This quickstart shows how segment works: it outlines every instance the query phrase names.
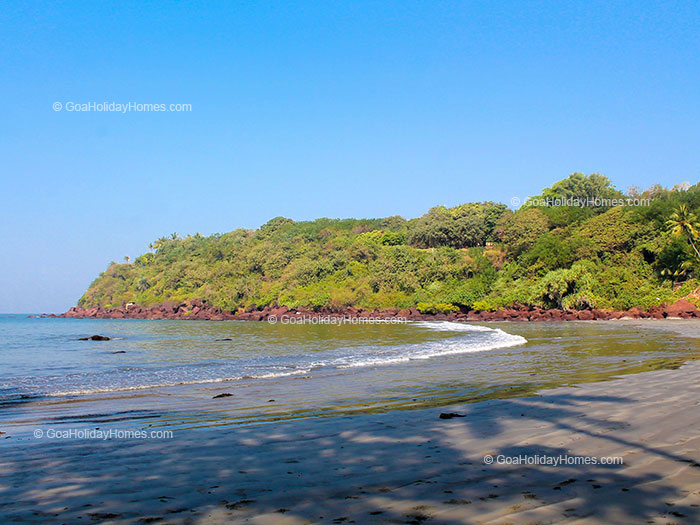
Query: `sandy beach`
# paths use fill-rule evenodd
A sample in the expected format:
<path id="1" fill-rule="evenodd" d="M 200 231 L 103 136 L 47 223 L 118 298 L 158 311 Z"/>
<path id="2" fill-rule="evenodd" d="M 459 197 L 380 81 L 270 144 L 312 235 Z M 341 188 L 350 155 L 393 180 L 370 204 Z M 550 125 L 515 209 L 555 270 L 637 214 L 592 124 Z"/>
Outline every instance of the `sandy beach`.
<path id="1" fill-rule="evenodd" d="M 0 226 L 0 525 L 404 524 L 409 525 L 700 525 L 700 2 L 466 2 L 138 2 L 30 2 L 3 2 L 0 18 L 0 159 L 3 201 Z"/>
<path id="2" fill-rule="evenodd" d="M 419 410 L 393 411 L 382 414 L 319 418 L 234 428 L 176 430 L 172 439 L 79 439 L 29 440 L 2 439 L 0 470 L 0 513 L 7 522 L 103 523 L 369 523 L 699 523 L 700 514 L 700 362 L 690 362 L 679 369 L 648 372 L 607 381 L 544 391 L 535 396 Z M 621 457 L 624 464 L 600 464 L 607 458 Z M 455 412 L 465 416 L 442 420 L 439 414 Z"/>

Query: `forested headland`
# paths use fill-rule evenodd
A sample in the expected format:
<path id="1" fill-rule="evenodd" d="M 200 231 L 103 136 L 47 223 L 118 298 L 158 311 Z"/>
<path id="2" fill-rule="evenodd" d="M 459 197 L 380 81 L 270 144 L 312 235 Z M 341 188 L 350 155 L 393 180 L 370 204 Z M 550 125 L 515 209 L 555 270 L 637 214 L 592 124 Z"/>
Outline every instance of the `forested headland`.
<path id="1" fill-rule="evenodd" d="M 149 251 L 132 260 L 111 263 L 78 301 L 81 308 L 114 308 L 134 304 L 145 309 L 159 304 L 197 301 L 230 312 L 256 311 L 268 307 L 303 308 L 318 311 L 341 311 L 349 307 L 370 310 L 414 308 L 423 313 L 440 313 L 499 310 L 514 306 L 569 310 L 625 310 L 635 307 L 648 309 L 683 298 L 700 305 L 698 274 L 700 267 L 698 212 L 700 208 L 700 184 L 618 191 L 604 175 L 576 173 L 544 190 L 514 211 L 499 202 L 473 202 L 449 208 L 436 206 L 420 217 L 407 220 L 399 216 L 374 219 L 321 219 L 299 222 L 278 216 L 255 230 L 243 229 L 209 236 L 172 234 L 152 242 Z"/>

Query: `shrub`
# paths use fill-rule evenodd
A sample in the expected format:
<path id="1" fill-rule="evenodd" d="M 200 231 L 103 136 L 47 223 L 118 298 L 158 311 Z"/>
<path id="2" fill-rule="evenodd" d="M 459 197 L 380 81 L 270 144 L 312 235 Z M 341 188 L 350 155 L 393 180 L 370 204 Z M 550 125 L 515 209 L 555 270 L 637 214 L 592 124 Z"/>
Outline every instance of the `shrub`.
<path id="1" fill-rule="evenodd" d="M 424 314 L 451 313 L 455 312 L 459 312 L 461 310 L 456 306 L 451 304 L 441 303 L 427 303 L 419 302 L 416 307 L 418 311 Z"/>
<path id="2" fill-rule="evenodd" d="M 541 236 L 528 251 L 521 256 L 519 260 L 522 265 L 527 267 L 529 273 L 534 274 L 543 275 L 549 271 L 559 269 L 567 268 L 575 261 L 574 251 L 570 243 L 556 234 L 550 232 Z"/>
<path id="3" fill-rule="evenodd" d="M 585 308 L 591 306 L 589 297 L 594 278 L 595 266 L 589 261 L 580 261 L 568 269 L 560 269 L 548 272 L 539 282 L 536 294 L 546 306 L 558 308 Z"/>
<path id="4" fill-rule="evenodd" d="M 492 311 L 498 308 L 490 301 L 486 299 L 482 300 L 475 301 L 472 305 L 472 309 L 476 311 Z"/>
<path id="5" fill-rule="evenodd" d="M 548 231 L 549 227 L 549 220 L 539 209 L 533 208 L 503 215 L 499 221 L 496 232 L 510 256 L 518 256 L 536 242 L 539 237 Z"/>

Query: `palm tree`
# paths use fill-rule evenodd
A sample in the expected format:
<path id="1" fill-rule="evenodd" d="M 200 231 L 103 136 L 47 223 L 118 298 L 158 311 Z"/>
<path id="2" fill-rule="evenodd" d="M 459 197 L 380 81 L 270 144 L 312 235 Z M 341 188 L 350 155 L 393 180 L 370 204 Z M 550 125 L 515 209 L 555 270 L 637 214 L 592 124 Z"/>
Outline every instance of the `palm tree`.
<path id="1" fill-rule="evenodd" d="M 154 251 L 157 252 L 168 242 L 168 238 L 162 237 L 149 244 L 149 248 Z"/>
<path id="2" fill-rule="evenodd" d="M 678 237 L 686 236 L 698 259 L 700 260 L 700 253 L 697 248 L 694 241 L 698 239 L 700 226 L 697 218 L 688 208 L 687 204 L 681 204 L 676 211 L 672 214 L 666 223 L 669 230 L 672 235 Z"/>
<path id="3" fill-rule="evenodd" d="M 128 256 L 124 256 L 124 260 L 126 264 L 129 264 L 130 262 L 130 257 L 127 255 Z"/>
<path id="4" fill-rule="evenodd" d="M 678 264 L 675 268 L 665 268 L 660 272 L 662 276 L 672 278 L 674 286 L 684 280 L 692 266 L 692 261 L 685 261 Z"/>

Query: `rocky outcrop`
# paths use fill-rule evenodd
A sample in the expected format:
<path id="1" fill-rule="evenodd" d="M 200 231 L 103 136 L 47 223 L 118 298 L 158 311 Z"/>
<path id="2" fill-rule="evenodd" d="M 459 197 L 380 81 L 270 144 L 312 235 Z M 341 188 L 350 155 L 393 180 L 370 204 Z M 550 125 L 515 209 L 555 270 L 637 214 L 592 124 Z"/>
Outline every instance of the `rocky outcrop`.
<path id="1" fill-rule="evenodd" d="M 680 299 L 672 305 L 667 307 L 665 313 L 667 314 L 666 317 L 691 318 L 698 317 L 698 310 L 695 305 L 684 299 Z"/>
<path id="2" fill-rule="evenodd" d="M 639 319 L 646 318 L 658 319 L 669 318 L 700 318 L 700 310 L 690 302 L 682 299 L 670 305 L 663 305 L 646 310 L 635 307 L 625 311 L 607 311 L 594 309 L 574 310 L 545 309 L 535 306 L 516 305 L 508 309 L 493 311 L 479 311 L 457 312 L 445 314 L 423 314 L 414 308 L 403 309 L 365 310 L 351 307 L 335 310 L 324 309 L 316 311 L 306 308 L 291 310 L 284 306 L 269 306 L 262 309 L 238 312 L 226 311 L 200 300 L 193 300 L 180 303 L 166 302 L 147 309 L 132 303 L 115 308 L 89 307 L 91 308 L 74 307 L 65 313 L 54 317 L 77 318 L 132 319 L 211 320 L 288 321 L 295 319 L 311 320 L 324 318 L 353 319 L 480 321 L 534 321 L 609 320 L 625 318 Z"/>

